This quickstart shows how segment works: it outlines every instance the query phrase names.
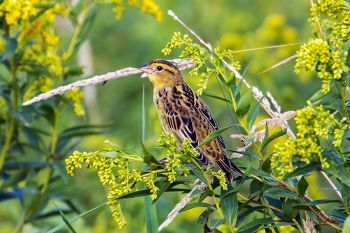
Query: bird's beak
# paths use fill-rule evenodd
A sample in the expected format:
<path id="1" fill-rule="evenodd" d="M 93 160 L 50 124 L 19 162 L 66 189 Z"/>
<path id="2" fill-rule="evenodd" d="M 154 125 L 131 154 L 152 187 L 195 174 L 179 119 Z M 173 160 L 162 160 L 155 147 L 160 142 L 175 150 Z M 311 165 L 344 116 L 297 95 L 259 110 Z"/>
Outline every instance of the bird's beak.
<path id="1" fill-rule="evenodd" d="M 147 74 L 149 74 L 153 72 L 153 68 L 148 66 L 144 66 L 144 67 L 139 68 L 139 70 Z"/>

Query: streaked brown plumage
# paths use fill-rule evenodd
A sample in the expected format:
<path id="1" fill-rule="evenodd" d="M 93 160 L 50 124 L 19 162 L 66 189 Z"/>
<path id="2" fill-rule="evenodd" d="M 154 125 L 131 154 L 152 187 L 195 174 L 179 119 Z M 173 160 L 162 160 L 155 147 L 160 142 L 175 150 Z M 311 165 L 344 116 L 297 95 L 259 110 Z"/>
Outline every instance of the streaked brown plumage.
<path id="1" fill-rule="evenodd" d="M 224 171 L 228 182 L 232 182 L 232 170 L 243 177 L 243 174 L 238 167 L 233 164 L 227 157 L 224 150 L 225 146 L 222 136 L 220 135 L 206 144 L 198 148 L 199 143 L 212 132 L 218 129 L 216 122 L 212 117 L 207 106 L 184 81 L 180 72 L 173 63 L 163 60 L 152 60 L 140 69 L 147 74 L 154 86 L 153 97 L 161 123 L 165 131 L 173 133 L 179 143 L 182 143 L 185 138 L 189 138 L 193 147 L 197 149 L 199 156 L 195 158 L 204 165 L 211 163 L 215 167 Z"/>

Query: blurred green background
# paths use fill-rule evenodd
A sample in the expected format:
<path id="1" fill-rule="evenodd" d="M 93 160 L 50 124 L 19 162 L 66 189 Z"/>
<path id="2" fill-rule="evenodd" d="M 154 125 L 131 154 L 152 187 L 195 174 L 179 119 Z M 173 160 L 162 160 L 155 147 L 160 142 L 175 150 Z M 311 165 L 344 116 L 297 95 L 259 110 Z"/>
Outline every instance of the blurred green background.
<path id="1" fill-rule="evenodd" d="M 311 28 L 308 23 L 309 9 L 308 1 L 302 0 L 267 0 L 263 1 L 241 0 L 194 0 L 156 1 L 165 13 L 162 21 L 158 22 L 151 16 L 142 13 L 137 9 L 128 7 L 121 20 L 117 20 L 109 5 L 100 5 L 89 39 L 93 67 L 85 67 L 93 70 L 93 74 L 100 74 L 130 66 L 137 67 L 154 58 L 166 58 L 160 53 L 175 31 L 187 32 L 165 12 L 170 8 L 185 22 L 204 39 L 216 45 L 237 51 L 236 59 L 242 62 L 242 72 L 248 81 L 262 90 L 271 92 L 285 111 L 302 107 L 306 101 L 321 84 L 309 74 L 295 75 L 293 72 L 294 60 L 271 71 L 262 72 L 277 63 L 295 54 L 299 46 L 286 46 L 278 48 L 247 50 L 247 49 L 306 42 L 312 34 Z M 96 103 L 88 106 L 86 119 L 70 118 L 59 121 L 63 125 L 73 125 L 84 121 L 99 124 L 111 124 L 106 134 L 87 138 L 80 142 L 80 150 L 101 149 L 103 142 L 107 139 L 124 147 L 134 148 L 140 152 L 142 91 L 144 85 L 147 121 L 146 126 L 146 147 L 152 147 L 160 135 L 161 127 L 152 102 L 152 87 L 150 81 L 134 76 L 111 81 L 105 84 L 96 86 Z M 107 207 L 100 208 L 73 224 L 77 232 L 146 232 L 144 218 L 143 198 L 123 202 L 128 227 L 122 230 L 117 230 Z M 105 193 L 95 174 L 80 170 L 76 176 L 71 177 L 54 188 L 58 189 L 84 212 L 106 201 Z M 11 232 L 20 217 L 21 207 L 19 200 L 0 202 L 0 232 Z M 195 222 L 202 210 L 198 208 L 191 211 L 183 212 L 164 232 L 199 232 L 202 227 Z M 174 207 L 181 196 L 177 194 L 166 194 L 156 203 L 159 221 L 164 220 L 169 211 Z M 220 126 L 224 127 L 229 118 L 226 105 L 214 99 L 203 97 L 211 109 Z M 54 217 L 25 227 L 25 232 L 44 232 L 62 223 L 61 217 Z M 224 139 L 230 148 L 234 145 L 229 136 L 234 130 L 224 132 Z M 198 81 L 196 77 L 189 77 L 185 73 L 187 82 L 195 89 Z M 219 87 L 214 79 L 209 82 L 208 91 L 215 92 Z M 176 53 L 166 59 L 176 58 Z"/>

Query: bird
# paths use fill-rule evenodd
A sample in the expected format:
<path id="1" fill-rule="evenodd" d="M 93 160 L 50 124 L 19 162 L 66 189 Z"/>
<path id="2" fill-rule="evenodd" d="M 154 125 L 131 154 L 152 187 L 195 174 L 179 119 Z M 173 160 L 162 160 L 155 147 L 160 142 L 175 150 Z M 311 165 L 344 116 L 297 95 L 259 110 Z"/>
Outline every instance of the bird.
<path id="1" fill-rule="evenodd" d="M 181 144 L 187 137 L 190 141 L 192 146 L 199 153 L 195 158 L 201 165 L 205 166 L 209 165 L 216 169 L 222 170 L 226 177 L 227 183 L 231 183 L 233 179 L 233 171 L 240 176 L 244 176 L 243 172 L 225 155 L 225 144 L 221 133 L 215 138 L 204 145 L 200 145 L 201 141 L 207 137 L 211 133 L 219 129 L 218 125 L 212 116 L 207 106 L 196 94 L 189 85 L 185 82 L 179 69 L 170 61 L 160 59 L 156 59 L 150 61 L 141 67 L 139 69 L 148 76 L 153 85 L 153 99 L 162 126 L 165 132 L 170 132 L 175 136 L 177 143 Z"/>

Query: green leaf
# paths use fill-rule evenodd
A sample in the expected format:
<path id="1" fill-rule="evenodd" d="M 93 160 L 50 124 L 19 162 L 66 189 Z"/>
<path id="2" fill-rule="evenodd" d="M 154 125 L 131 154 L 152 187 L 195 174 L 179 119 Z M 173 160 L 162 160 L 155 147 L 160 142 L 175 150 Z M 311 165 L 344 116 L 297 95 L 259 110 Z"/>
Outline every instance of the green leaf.
<path id="1" fill-rule="evenodd" d="M 237 114 L 241 119 L 249 110 L 250 104 L 252 100 L 252 93 L 249 91 L 240 99 L 237 105 L 236 115 Z"/>
<path id="2" fill-rule="evenodd" d="M 211 229 L 215 229 L 217 227 L 221 225 L 225 222 L 225 219 L 210 219 L 208 223 L 208 227 Z"/>
<path id="3" fill-rule="evenodd" d="M 311 96 L 308 100 L 309 101 L 313 103 L 314 103 L 325 97 L 326 94 L 324 94 L 323 90 L 320 90 L 318 91 Z"/>
<path id="4" fill-rule="evenodd" d="M 258 103 L 253 106 L 253 107 L 249 109 L 248 113 L 247 122 L 248 128 L 250 131 L 253 126 L 259 114 L 260 105 Z"/>
<path id="5" fill-rule="evenodd" d="M 332 161 L 329 162 L 329 167 L 326 171 L 330 174 L 337 178 L 338 178 L 339 182 L 348 186 L 350 186 L 350 181 L 349 176 L 350 178 L 350 172 L 345 166 L 341 164 L 337 164 L 336 162 Z"/>
<path id="6" fill-rule="evenodd" d="M 158 231 L 158 222 L 156 209 L 155 205 L 152 204 L 152 201 L 150 196 L 146 196 L 144 199 L 145 207 L 145 215 L 147 228 L 147 232 L 150 233 L 157 233 Z"/>
<path id="7" fill-rule="evenodd" d="M 298 183 L 297 187 L 298 191 L 300 197 L 304 197 L 306 191 L 308 187 L 308 183 L 304 177 L 305 176 L 302 176 Z"/>
<path id="8" fill-rule="evenodd" d="M 186 205 L 181 211 L 184 211 L 189 210 L 195 208 L 205 208 L 215 210 L 215 207 L 213 205 L 206 203 L 196 202 L 198 203 L 191 203 Z"/>
<path id="9" fill-rule="evenodd" d="M 343 227 L 342 233 L 350 233 L 350 216 L 348 216 L 345 221 Z"/>
<path id="10" fill-rule="evenodd" d="M 204 183 L 208 186 L 209 186 L 208 181 L 206 178 L 206 177 L 203 171 L 200 170 L 193 164 L 188 165 L 192 168 L 190 169 L 193 174 L 197 177 Z"/>
<path id="11" fill-rule="evenodd" d="M 204 90 L 203 95 L 213 98 L 224 101 L 225 102 L 231 103 L 231 101 L 223 97 L 216 95 L 214 95 L 216 94 L 211 92 L 205 91 Z"/>
<path id="12" fill-rule="evenodd" d="M 309 210 L 309 207 L 317 206 L 318 205 L 330 203 L 342 203 L 338 200 L 321 199 L 319 200 L 315 200 L 305 204 L 302 204 L 294 205 L 293 208 L 307 210 Z"/>
<path id="13" fill-rule="evenodd" d="M 264 193 L 265 196 L 268 196 L 274 198 L 278 198 L 283 197 L 297 200 L 298 198 L 297 194 L 289 190 L 282 188 L 276 187 L 272 187 L 274 188 L 267 189 Z"/>
<path id="14" fill-rule="evenodd" d="M 238 84 L 237 86 L 234 84 L 231 85 L 233 92 L 234 98 L 235 96 L 235 101 L 238 102 L 239 102 L 240 98 L 240 94 L 243 83 L 243 79 L 241 79 Z"/>
<path id="15" fill-rule="evenodd" d="M 210 214 L 214 212 L 214 210 L 212 209 L 206 209 L 206 210 L 202 212 L 202 213 L 198 218 L 197 222 L 200 224 L 204 224 L 207 220 L 209 218 Z"/>
<path id="16" fill-rule="evenodd" d="M 320 170 L 321 166 L 320 163 L 317 163 L 313 162 L 309 164 L 301 167 L 299 167 L 292 172 L 288 174 L 287 174 L 285 178 L 290 178 L 301 175 L 304 175 L 311 172 L 315 170 Z"/>
<path id="17" fill-rule="evenodd" d="M 249 194 L 251 197 L 254 193 L 264 191 L 263 186 L 264 188 L 264 183 L 261 182 L 257 180 L 252 180 L 251 184 L 250 185 Z"/>
<path id="18" fill-rule="evenodd" d="M 236 153 L 244 155 L 249 157 L 254 158 L 261 160 L 262 160 L 260 157 L 252 152 L 248 151 L 241 151 L 231 150 L 227 150 L 233 153 Z"/>
<path id="19" fill-rule="evenodd" d="M 69 222 L 72 223 L 76 222 L 78 220 L 88 214 L 103 206 L 107 204 L 108 203 L 105 203 L 101 204 L 81 214 L 71 219 Z M 47 233 L 53 233 L 57 232 L 62 229 L 66 226 L 66 224 L 62 224 L 48 231 Z"/>
<path id="20" fill-rule="evenodd" d="M 237 216 L 238 208 L 237 194 L 236 192 L 238 191 L 233 190 L 232 186 L 230 184 L 228 187 L 228 190 L 225 190 L 221 189 L 221 192 L 220 205 L 225 218 L 229 225 L 235 225 L 235 220 L 233 224 L 233 219 L 235 218 L 236 220 Z"/>
<path id="21" fill-rule="evenodd" d="M 272 135 L 267 138 L 265 137 L 263 141 L 261 146 L 261 150 L 264 155 L 265 151 L 265 150 L 268 144 L 272 142 L 274 140 L 286 134 L 287 130 L 288 129 L 285 129 L 281 130 L 272 134 Z"/>
<path id="22" fill-rule="evenodd" d="M 223 132 L 232 127 L 233 126 L 227 126 L 229 127 L 225 127 L 212 132 L 205 138 L 204 138 L 198 146 L 198 147 L 202 147 L 200 146 L 204 145 L 220 135 Z"/>
<path id="23" fill-rule="evenodd" d="M 241 227 L 237 232 L 238 233 L 250 233 L 254 232 L 261 227 L 261 226 L 270 224 L 274 223 L 274 221 L 273 219 L 269 217 L 270 218 L 264 218 L 256 219 Z"/>
<path id="24" fill-rule="evenodd" d="M 142 150 L 144 156 L 143 157 L 144 162 L 148 165 L 152 166 L 156 165 L 157 166 L 161 164 L 155 159 L 155 158 L 145 147 L 142 141 L 140 141 Z"/>
<path id="25" fill-rule="evenodd" d="M 150 189 L 142 189 L 144 190 L 140 190 L 128 193 L 118 197 L 118 199 L 125 199 L 138 197 L 147 196 L 150 194 Z"/>
<path id="26" fill-rule="evenodd" d="M 162 181 L 160 181 L 155 184 L 159 189 L 158 193 L 157 194 L 157 198 L 152 201 L 154 203 L 159 199 L 164 192 L 168 190 L 168 189 L 172 184 L 166 180 Z"/>
<path id="27" fill-rule="evenodd" d="M 75 233 L 76 233 L 75 229 L 73 227 L 62 211 L 60 208 L 58 208 L 58 205 L 57 207 L 55 203 L 55 207 L 56 206 L 59 211 L 60 214 L 62 219 L 70 231 L 70 232 Z"/>
<path id="28" fill-rule="evenodd" d="M 217 75 L 218 79 L 222 82 L 222 84 L 226 85 L 227 84 L 224 77 L 223 78 L 222 74 L 218 73 Z"/>
<path id="29" fill-rule="evenodd" d="M 6 52 L 3 59 L 9 59 L 9 58 L 14 56 L 17 46 L 17 40 L 8 36 L 9 35 L 4 34 L 3 37 L 6 41 Z"/>

